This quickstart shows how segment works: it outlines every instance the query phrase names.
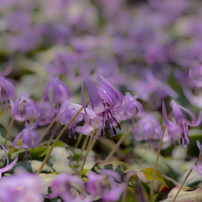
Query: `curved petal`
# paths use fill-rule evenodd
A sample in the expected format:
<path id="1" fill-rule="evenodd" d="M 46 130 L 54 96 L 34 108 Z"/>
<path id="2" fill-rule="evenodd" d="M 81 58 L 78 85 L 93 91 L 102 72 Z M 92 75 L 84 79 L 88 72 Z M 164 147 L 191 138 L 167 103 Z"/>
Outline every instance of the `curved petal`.
<path id="1" fill-rule="evenodd" d="M 178 105 L 173 99 L 171 102 L 173 113 L 175 120 L 178 125 L 181 124 L 183 124 L 184 123 L 186 119 L 185 116 L 180 109 L 180 105 Z"/>
<path id="2" fill-rule="evenodd" d="M 177 124 L 175 124 L 175 126 L 170 125 L 169 121 L 168 120 L 166 109 L 164 101 L 163 101 L 162 105 L 162 109 L 163 119 L 164 124 L 166 127 L 167 128 L 170 130 L 172 130 L 176 128 L 177 128 Z"/>
<path id="3" fill-rule="evenodd" d="M 13 166 L 17 163 L 18 159 L 18 157 L 16 157 L 11 163 L 3 168 L 0 168 L 0 174 L 1 174 L 8 171 L 13 168 Z"/>
<path id="4" fill-rule="evenodd" d="M 86 79 L 86 83 L 89 95 L 90 101 L 92 105 L 93 110 L 98 114 L 103 112 L 104 110 L 105 112 L 105 108 L 104 106 L 99 93 L 97 88 L 93 82 L 89 79 Z"/>
<path id="5" fill-rule="evenodd" d="M 103 77 L 100 74 L 97 78 L 97 79 L 104 89 L 108 95 L 111 99 L 113 103 L 112 107 L 116 108 L 120 106 L 122 103 L 123 96 L 117 89 L 113 87 L 114 86 Z"/>

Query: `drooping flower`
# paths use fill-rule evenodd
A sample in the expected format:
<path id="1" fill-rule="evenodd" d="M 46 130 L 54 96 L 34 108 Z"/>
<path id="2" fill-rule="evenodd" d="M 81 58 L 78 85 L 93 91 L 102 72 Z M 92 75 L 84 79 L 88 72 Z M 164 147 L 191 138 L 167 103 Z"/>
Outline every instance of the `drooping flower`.
<path id="1" fill-rule="evenodd" d="M 3 173 L 8 171 L 13 168 L 13 167 L 16 163 L 18 159 L 18 157 L 17 157 L 12 161 L 13 162 L 9 164 L 9 159 L 6 149 L 3 145 L 0 145 L 4 151 L 5 153 L 7 162 L 5 167 L 4 168 L 0 168 L 0 177 L 1 179 L 2 174 Z"/>
<path id="2" fill-rule="evenodd" d="M 0 102 L 4 102 L 8 101 L 13 98 L 15 97 L 15 92 L 16 90 L 13 84 L 4 77 L 6 76 L 11 72 L 13 64 L 13 61 L 11 61 L 6 69 L 2 72 L 0 72 Z"/>
<path id="3" fill-rule="evenodd" d="M 61 80 L 60 81 L 58 77 L 54 78 L 50 76 L 50 82 L 48 84 L 45 89 L 44 96 L 44 101 L 54 104 L 61 104 L 65 98 L 71 100 L 72 96 L 69 90 L 65 84 Z"/>
<path id="4" fill-rule="evenodd" d="M 58 115 L 60 115 L 58 119 L 56 120 L 62 125 L 66 125 L 72 118 L 77 112 L 77 110 L 73 108 L 70 104 L 69 100 L 65 99 L 64 100 L 58 112 Z M 81 114 L 79 114 L 73 121 L 69 126 L 68 129 L 72 129 L 74 131 L 69 130 L 69 136 L 71 137 L 74 132 L 75 128 L 77 123 L 83 120 L 83 115 Z"/>
<path id="5" fill-rule="evenodd" d="M 164 123 L 167 129 L 172 131 L 178 128 L 180 129 L 181 137 L 181 141 L 183 141 L 185 147 L 187 146 L 189 141 L 188 126 L 197 126 L 200 124 L 201 120 L 201 112 L 200 112 L 198 120 L 197 120 L 195 115 L 190 111 L 184 107 L 178 104 L 173 100 L 171 101 L 172 105 L 172 109 L 174 117 L 174 119 L 170 121 L 168 119 L 164 102 L 163 101 L 162 110 Z M 190 121 L 188 120 L 181 110 L 183 110 L 189 114 L 192 120 Z"/>
<path id="6" fill-rule="evenodd" d="M 14 175 L 6 176 L 0 179 L 0 200 L 1 202 L 16 201 L 25 202 L 29 201 L 36 202 L 42 202 L 44 201 L 43 192 L 43 187 L 41 182 L 37 175 L 23 172 Z"/>
<path id="7" fill-rule="evenodd" d="M 87 190 L 92 197 L 95 198 L 99 196 L 100 197 L 104 200 L 102 201 L 118 201 L 125 187 L 125 183 L 121 183 L 121 178 L 119 174 L 116 171 L 110 170 L 103 169 L 105 170 L 100 170 L 100 174 L 97 174 L 92 171 L 91 170 L 88 174 L 87 182 L 86 187 L 87 185 Z M 107 181 L 108 178 L 109 184 Z"/>
<path id="8" fill-rule="evenodd" d="M 137 96 L 132 96 L 128 91 L 124 97 L 123 96 L 123 101 L 121 106 L 120 109 L 121 114 L 120 117 L 121 115 L 121 120 L 128 119 L 132 120 L 130 119 L 141 118 L 144 114 L 144 110 L 141 103 L 137 100 Z"/>
<path id="9" fill-rule="evenodd" d="M 134 130 L 134 138 L 137 140 L 156 140 L 161 138 L 162 133 L 162 129 L 161 125 L 157 119 L 153 114 L 147 114 L 141 118 L 137 123 L 137 125 Z"/>
<path id="10" fill-rule="evenodd" d="M 101 86 L 102 87 L 96 87 L 94 83 L 89 79 L 86 79 L 86 83 L 89 95 L 89 96 L 93 111 L 92 110 L 90 114 L 89 111 L 91 110 L 87 110 L 84 105 L 85 105 L 84 100 L 84 87 L 82 84 L 82 102 L 86 116 L 87 116 L 92 119 L 98 116 L 102 118 L 102 122 L 101 137 L 102 135 L 105 127 L 109 128 L 111 135 L 117 134 L 116 133 L 116 131 L 114 127 L 118 125 L 118 126 L 120 130 L 120 126 L 114 115 L 114 110 L 118 108 L 122 103 L 123 96 L 117 89 L 113 87 L 111 83 L 109 83 L 106 79 L 101 76 L 100 76 L 96 78 Z"/>
<path id="11" fill-rule="evenodd" d="M 34 127 L 31 127 L 27 122 L 26 125 L 25 129 L 16 136 L 14 141 L 13 144 L 14 148 L 19 149 L 24 148 L 26 150 L 30 148 L 36 148 L 39 144 L 39 138 L 35 131 L 34 132 Z M 20 146 L 19 147 L 18 143 L 21 138 L 22 140 L 22 142 Z"/>
<path id="12" fill-rule="evenodd" d="M 33 118 L 35 119 L 39 117 L 40 115 L 40 113 L 35 103 L 30 99 L 28 95 L 22 92 L 21 92 L 17 99 L 16 98 L 15 104 L 11 99 L 11 107 L 14 119 L 17 121 L 22 122 L 20 121 L 25 121 L 29 120 Z"/>
<path id="13" fill-rule="evenodd" d="M 54 118 L 57 111 L 57 110 L 53 108 L 51 104 L 48 102 L 44 102 L 43 100 L 39 103 L 38 107 L 38 111 L 39 109 L 40 114 L 39 118 L 36 119 L 36 125 L 38 125 L 42 126 L 50 123 L 53 119 Z"/>

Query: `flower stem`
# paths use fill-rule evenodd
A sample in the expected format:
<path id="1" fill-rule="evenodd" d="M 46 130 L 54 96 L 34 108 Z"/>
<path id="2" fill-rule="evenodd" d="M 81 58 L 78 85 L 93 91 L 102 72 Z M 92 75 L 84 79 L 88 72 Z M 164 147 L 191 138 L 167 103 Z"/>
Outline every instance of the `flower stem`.
<path id="1" fill-rule="evenodd" d="M 150 194 L 150 199 L 152 202 L 153 190 L 155 177 L 158 163 L 158 161 L 160 154 L 161 148 L 163 143 L 163 139 L 165 134 L 166 127 L 164 125 L 163 132 L 163 133 L 161 137 L 160 142 L 158 149 L 157 155 L 154 167 L 153 172 L 151 183 Z M 168 119 L 170 119 L 171 115 L 172 117 L 173 112 L 173 111 L 169 114 Z"/>
<path id="2" fill-rule="evenodd" d="M 84 134 L 80 133 L 75 145 L 73 149 L 73 153 L 78 146 L 81 141 L 83 135 Z"/>
<path id="3" fill-rule="evenodd" d="M 77 161 L 76 167 L 77 167 L 82 156 L 83 152 L 86 147 L 88 140 L 90 136 L 88 135 L 87 135 L 82 146 L 81 151 L 79 157 Z"/>
<path id="4" fill-rule="evenodd" d="M 119 140 L 116 144 L 115 146 L 108 155 L 104 161 L 104 163 L 107 163 L 111 158 L 121 144 L 125 138 L 129 135 L 133 128 L 134 127 L 130 127 L 126 132 Z"/>
<path id="5" fill-rule="evenodd" d="M 178 190 L 173 200 L 171 201 L 174 202 L 175 202 L 176 199 L 184 185 L 186 181 L 190 175 L 193 170 L 192 167 L 187 174 L 181 185 Z M 201 158 L 201 154 L 200 154 L 194 165 L 198 164 L 197 163 Z"/>
<path id="6" fill-rule="evenodd" d="M 72 118 L 67 124 L 68 125 L 65 125 L 56 138 L 47 154 L 46 155 L 46 156 L 43 161 L 38 171 L 37 170 L 37 174 L 39 174 L 43 168 L 49 157 L 53 149 L 57 143 L 60 138 L 69 126 L 80 113 L 83 109 L 83 107 L 80 108 L 80 109 Z"/>
<path id="7" fill-rule="evenodd" d="M 155 177 L 158 163 L 158 161 L 160 154 L 161 148 L 163 141 L 164 136 L 166 127 L 164 127 L 162 136 L 161 137 L 160 143 L 158 149 L 157 155 L 154 167 L 153 172 L 151 183 L 150 194 L 150 199 L 152 202 L 153 190 Z"/>
<path id="8" fill-rule="evenodd" d="M 53 131 L 48 142 L 48 146 L 50 146 L 54 136 L 59 126 L 59 122 L 58 122 L 53 130 Z"/>
<path id="9" fill-rule="evenodd" d="M 11 130 L 14 122 L 14 117 L 12 117 L 9 127 L 9 128 L 6 135 L 6 139 L 4 145 L 5 147 L 7 142 L 8 141 Z"/>
<path id="10" fill-rule="evenodd" d="M 96 127 L 98 120 L 98 118 L 97 118 L 95 123 L 94 128 L 91 135 L 88 145 L 86 154 L 84 158 L 84 160 L 81 167 L 80 174 L 81 176 L 82 174 L 83 168 L 87 157 L 92 148 L 92 144 L 94 135 L 95 135 Z"/>
<path id="11" fill-rule="evenodd" d="M 57 115 L 48 126 L 42 136 L 40 137 L 39 142 L 41 142 L 48 132 L 53 125 L 60 116 L 62 113 L 61 113 Z M 71 120 L 70 119 L 70 121 L 71 121 Z"/>

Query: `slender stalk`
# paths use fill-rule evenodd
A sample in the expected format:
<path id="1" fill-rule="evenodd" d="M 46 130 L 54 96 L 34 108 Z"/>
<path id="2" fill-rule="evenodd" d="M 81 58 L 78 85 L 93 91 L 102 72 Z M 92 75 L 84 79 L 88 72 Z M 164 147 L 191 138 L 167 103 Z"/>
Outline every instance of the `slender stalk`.
<path id="1" fill-rule="evenodd" d="M 98 118 L 97 118 L 95 123 L 94 128 L 91 135 L 88 145 L 86 154 L 84 158 L 84 160 L 81 167 L 80 174 L 81 176 L 85 162 L 88 155 L 91 150 L 92 147 L 91 147 L 94 135 L 95 135 L 96 127 L 98 120 Z"/>
<path id="2" fill-rule="evenodd" d="M 65 131 L 74 120 L 80 113 L 83 109 L 83 107 L 80 108 L 80 109 L 72 118 L 67 124 L 68 125 L 65 125 L 56 138 L 47 154 L 46 155 L 46 156 L 43 161 L 38 171 L 37 170 L 37 174 L 39 174 L 43 168 L 49 157 L 53 149 L 57 143 L 58 141 Z M 87 103 L 88 105 L 88 102 Z"/>
<path id="3" fill-rule="evenodd" d="M 181 185 L 178 190 L 173 200 L 171 201 L 174 202 L 175 202 L 176 199 L 184 185 L 186 181 L 190 175 L 193 170 L 192 167 L 187 174 Z M 194 165 L 198 164 L 197 163 L 201 158 L 202 157 L 201 154 L 200 154 Z"/>
<path id="4" fill-rule="evenodd" d="M 42 136 L 40 137 L 39 142 L 41 142 L 48 132 L 53 125 L 60 116 L 62 113 L 61 113 L 57 115 L 48 126 Z M 71 121 L 71 120 L 70 119 L 70 121 Z"/>
<path id="5" fill-rule="evenodd" d="M 116 144 L 115 146 L 108 155 L 104 161 L 104 163 L 107 163 L 111 158 L 116 151 L 123 141 L 130 133 L 133 129 L 133 127 L 130 127 L 126 132 L 119 140 Z"/>
<path id="6" fill-rule="evenodd" d="M 155 177 L 158 163 L 158 161 L 160 154 L 161 148 L 163 141 L 164 136 L 166 127 L 164 127 L 162 136 L 161 137 L 160 143 L 158 149 L 157 155 L 154 167 L 153 172 L 151 184 L 150 193 L 150 199 L 152 202 L 153 190 Z"/>
<path id="7" fill-rule="evenodd" d="M 80 133 L 75 145 L 73 149 L 73 153 L 78 146 L 81 141 L 83 135 L 84 134 Z"/>
<path id="8" fill-rule="evenodd" d="M 48 142 L 48 146 L 50 146 L 54 136 L 59 126 L 59 122 L 58 122 L 53 130 L 53 131 Z"/>
<path id="9" fill-rule="evenodd" d="M 7 141 L 8 141 L 11 130 L 14 122 L 14 117 L 12 117 L 9 127 L 9 128 L 6 135 L 6 139 L 4 145 L 6 146 Z"/>
<path id="10" fill-rule="evenodd" d="M 88 135 L 87 135 L 82 146 L 81 151 L 79 157 L 77 161 L 76 167 L 77 167 L 82 156 L 83 152 L 86 147 L 88 140 L 90 136 Z"/>
<path id="11" fill-rule="evenodd" d="M 152 202 L 153 190 L 155 177 L 158 163 L 158 161 L 160 154 L 161 148 L 163 143 L 163 139 L 165 134 L 166 127 L 164 125 L 163 132 L 163 133 L 161 137 L 160 143 L 158 149 L 157 155 L 154 167 L 153 172 L 151 184 L 150 193 L 150 199 Z M 173 111 L 169 114 L 168 119 L 169 120 L 173 113 Z"/>

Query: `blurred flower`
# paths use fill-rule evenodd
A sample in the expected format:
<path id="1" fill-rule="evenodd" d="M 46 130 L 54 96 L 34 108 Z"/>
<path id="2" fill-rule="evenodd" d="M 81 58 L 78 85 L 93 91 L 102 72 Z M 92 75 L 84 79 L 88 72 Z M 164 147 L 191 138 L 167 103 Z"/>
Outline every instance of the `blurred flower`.
<path id="1" fill-rule="evenodd" d="M 16 90 L 12 83 L 8 81 L 5 77 L 6 76 L 11 72 L 13 65 L 13 61 L 10 61 L 10 62 L 6 69 L 2 72 L 0 72 L 0 102 L 4 102 L 8 101 L 13 98 L 15 97 L 15 92 Z"/>
<path id="2" fill-rule="evenodd" d="M 81 201 L 86 202 L 91 202 L 92 200 L 88 197 L 85 196 L 84 191 L 84 184 L 82 180 L 79 176 L 76 176 L 65 173 L 60 173 L 53 181 L 50 187 L 51 193 L 47 196 L 51 199 L 55 198 L 59 196 L 62 200 L 66 201 L 77 202 Z M 78 186 L 78 190 L 77 188 Z"/>
<path id="3" fill-rule="evenodd" d="M 198 95 L 194 95 L 190 90 L 186 89 L 183 90 L 184 94 L 190 103 L 191 105 L 196 106 L 200 109 L 202 108 L 202 91 L 200 91 L 196 94 Z"/>
<path id="4" fill-rule="evenodd" d="M 190 69 L 189 73 L 189 77 L 190 76 L 192 80 L 195 85 L 195 86 L 200 87 L 202 87 L 202 65 L 197 68 L 194 68 Z"/>
<path id="5" fill-rule="evenodd" d="M 58 112 L 58 116 L 60 114 L 59 118 L 56 120 L 62 125 L 66 125 L 73 117 L 77 112 L 79 110 L 74 109 L 70 104 L 69 100 L 65 99 L 64 100 Z M 71 131 L 73 134 L 77 123 L 83 120 L 83 115 L 81 114 L 79 114 L 73 121 L 69 126 L 68 129 L 72 129 L 74 131 L 69 130 L 69 135 L 71 138 Z"/>
<path id="6" fill-rule="evenodd" d="M 11 99 L 11 107 L 14 119 L 19 122 L 24 121 L 30 120 L 32 118 L 36 119 L 37 118 L 40 116 L 40 113 L 35 103 L 30 99 L 28 95 L 22 92 L 17 98 L 15 102 L 15 104 Z"/>
<path id="7" fill-rule="evenodd" d="M 24 173 L 21 173 L 9 176 L 4 176 L 4 177 L 0 179 L 0 201 L 3 202 L 18 202 L 16 201 L 24 202 L 28 202 L 26 201 L 33 202 L 43 202 L 44 198 L 42 193 L 43 191 L 41 182 L 37 175 L 23 172 Z"/>
<path id="8" fill-rule="evenodd" d="M 173 99 L 172 101 L 172 109 L 174 117 L 174 120 L 170 121 L 168 119 L 164 102 L 163 101 L 162 110 L 164 123 L 167 129 L 171 131 L 178 128 L 180 129 L 181 137 L 181 141 L 183 141 L 185 148 L 188 144 L 189 140 L 188 130 L 188 126 L 197 126 L 200 124 L 201 120 L 201 112 L 200 112 L 198 120 L 196 120 L 196 116 L 190 111 L 182 106 L 177 104 Z M 192 120 L 193 121 L 189 121 L 184 114 L 183 114 L 181 110 L 183 110 L 189 114 L 191 116 Z"/>
<path id="9" fill-rule="evenodd" d="M 118 110 L 118 114 L 120 109 L 120 116 L 121 120 L 127 119 L 131 119 L 140 118 L 144 115 L 144 110 L 141 103 L 137 100 L 137 97 L 139 96 L 132 96 L 128 91 L 123 98 L 123 100 L 122 104 Z"/>
<path id="10" fill-rule="evenodd" d="M 26 125 L 25 129 L 16 136 L 14 141 L 13 144 L 14 148 L 19 149 L 23 148 L 27 150 L 27 149 L 32 148 L 36 148 L 39 144 L 39 140 L 38 136 L 34 130 L 33 129 L 35 128 L 31 127 L 27 122 Z M 22 139 L 21 146 L 18 146 L 19 139 Z"/>
<path id="11" fill-rule="evenodd" d="M 9 164 L 9 159 L 6 149 L 3 145 L 0 145 L 4 151 L 5 153 L 7 162 L 5 167 L 4 168 L 0 168 L 0 179 L 2 175 L 2 173 L 3 173 L 8 171 L 13 168 L 13 166 L 17 163 L 18 157 L 17 157 L 12 161 L 13 162 Z"/>
<path id="12" fill-rule="evenodd" d="M 134 82 L 133 85 L 134 86 L 129 87 L 136 92 L 138 92 L 137 93 L 141 99 L 151 102 L 153 106 L 153 108 L 158 108 L 161 103 L 161 102 L 165 97 L 169 96 L 175 98 L 179 97 L 178 96 L 178 94 L 168 85 L 164 83 L 160 80 L 155 77 L 151 72 L 147 70 L 144 74 L 146 75 L 146 81 L 141 80 L 143 79 Z"/>
<path id="13" fill-rule="evenodd" d="M 110 170 L 100 170 L 100 174 L 97 174 L 92 171 L 91 171 L 88 173 L 87 184 L 86 184 L 89 194 L 95 198 L 98 196 L 102 198 L 104 202 L 105 201 L 118 201 L 125 187 L 125 184 L 120 182 L 122 181 L 121 180 L 120 176 L 116 171 Z M 116 185 L 118 184 L 116 182 L 120 183 L 121 184 Z M 108 178 L 108 183 L 107 181 Z"/>
<path id="14" fill-rule="evenodd" d="M 49 124 L 52 121 L 56 114 L 57 110 L 52 107 L 52 105 L 48 102 L 40 101 L 39 106 L 38 104 L 38 109 L 40 113 L 40 115 L 36 120 L 35 119 L 36 125 L 40 125 L 41 126 Z"/>
<path id="15" fill-rule="evenodd" d="M 69 99 L 69 101 L 72 97 L 72 96 L 69 90 L 65 84 L 61 80 L 60 81 L 58 77 L 54 78 L 50 76 L 50 82 L 48 84 L 45 89 L 44 96 L 44 101 L 46 101 L 50 103 L 59 104 L 61 104 L 62 103 L 64 99 Z"/>
<path id="16" fill-rule="evenodd" d="M 150 114 L 145 114 L 137 123 L 137 125 L 134 130 L 134 138 L 137 140 L 156 140 L 161 138 L 162 133 L 162 129 L 161 125 L 154 115 Z"/>

